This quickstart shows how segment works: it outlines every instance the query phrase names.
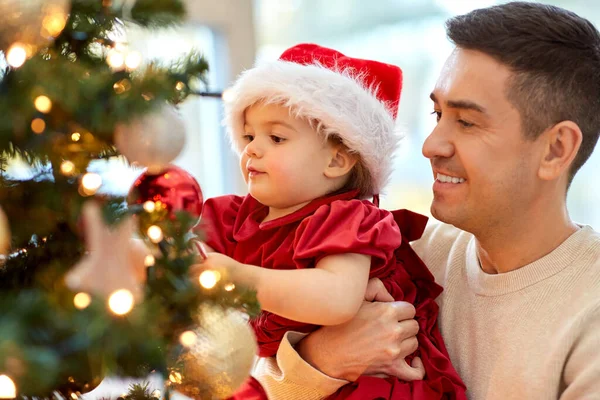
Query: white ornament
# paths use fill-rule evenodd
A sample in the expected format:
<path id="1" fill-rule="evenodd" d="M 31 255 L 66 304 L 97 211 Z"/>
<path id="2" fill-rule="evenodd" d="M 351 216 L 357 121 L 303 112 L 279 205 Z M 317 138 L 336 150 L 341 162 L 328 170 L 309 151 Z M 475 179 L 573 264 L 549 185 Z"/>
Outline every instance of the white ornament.
<path id="1" fill-rule="evenodd" d="M 89 201 L 84 204 L 82 212 L 84 220 L 85 235 L 87 254 L 66 274 L 65 281 L 70 290 L 91 293 L 107 298 L 117 291 L 124 289 L 132 293 L 136 300 L 140 299 L 142 294 L 141 286 L 145 272 L 145 258 L 151 252 L 136 240 L 132 240 L 135 222 L 131 217 L 114 228 L 107 227 L 102 218 L 100 206 L 93 201 Z"/>
<path id="2" fill-rule="evenodd" d="M 147 167 L 152 172 L 159 172 L 179 155 L 185 144 L 186 135 L 183 121 L 174 107 L 165 105 L 158 112 L 147 115 L 126 124 L 118 124 L 115 129 L 114 143 L 119 152 L 127 158 L 130 163 L 137 163 Z"/>
<path id="3" fill-rule="evenodd" d="M 23 45 L 35 47 L 50 43 L 52 39 L 60 34 L 64 27 L 67 20 L 70 6 L 70 0 L 0 0 L 0 48 L 5 51 L 17 42 Z"/>

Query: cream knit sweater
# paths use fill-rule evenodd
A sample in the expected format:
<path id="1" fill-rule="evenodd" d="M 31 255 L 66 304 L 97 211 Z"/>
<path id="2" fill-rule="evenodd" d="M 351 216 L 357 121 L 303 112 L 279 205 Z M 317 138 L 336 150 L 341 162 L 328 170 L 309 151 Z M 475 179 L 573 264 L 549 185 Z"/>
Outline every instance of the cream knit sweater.
<path id="1" fill-rule="evenodd" d="M 473 236 L 448 225 L 434 225 L 428 227 L 422 239 L 414 243 L 414 247 L 445 290 L 438 300 L 440 307 L 440 327 L 453 363 L 466 384 L 469 398 L 477 400 L 488 399 L 600 399 L 600 235 L 588 227 L 582 227 L 551 253 L 529 265 L 505 274 L 489 275 L 480 270 Z M 289 332 L 277 353 L 277 359 L 261 359 L 253 373 L 265 387 L 271 399 L 320 399 L 333 392 L 345 382 L 324 375 L 303 361 L 291 346 L 303 336 Z"/>

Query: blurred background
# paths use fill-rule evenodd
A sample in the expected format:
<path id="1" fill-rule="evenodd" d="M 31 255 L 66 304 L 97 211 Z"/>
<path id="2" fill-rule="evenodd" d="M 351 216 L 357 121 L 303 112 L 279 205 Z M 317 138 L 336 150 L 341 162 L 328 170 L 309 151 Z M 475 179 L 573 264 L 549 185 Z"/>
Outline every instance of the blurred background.
<path id="1" fill-rule="evenodd" d="M 188 0 L 188 24 L 177 29 L 148 33 L 129 30 L 125 39 L 147 59 L 159 59 L 167 63 L 194 49 L 201 50 L 210 65 L 209 89 L 215 91 L 225 90 L 240 72 L 256 63 L 276 59 L 284 49 L 300 42 L 313 42 L 336 49 L 352 57 L 369 58 L 398 65 L 404 70 L 404 87 L 400 106 L 399 121 L 405 134 L 396 162 L 393 179 L 382 199 L 382 206 L 387 209 L 406 208 L 429 215 L 433 177 L 428 162 L 421 154 L 421 146 L 435 123 L 429 96 L 445 59 L 453 48 L 445 38 L 444 21 L 449 17 L 474 9 L 504 2 L 488 0 L 232 0 Z M 220 99 L 202 97 L 189 99 L 181 109 L 187 128 L 187 146 L 175 163 L 186 169 L 199 180 L 206 198 L 230 193 L 245 194 L 245 189 L 238 168 L 237 158 L 230 149 L 220 124 L 222 112 Z M 568 195 L 569 212 L 574 220 L 600 229 L 600 185 L 594 184 L 594 176 L 600 169 L 600 149 L 595 153 L 577 175 Z M 127 166 L 122 160 L 95 163 L 91 168 L 103 176 L 103 190 L 116 194 L 126 194 L 132 182 L 141 171 Z M 593 0 L 550 1 L 546 3 L 568 8 L 587 18 L 600 28 L 600 2 Z M 15 176 L 25 176 L 30 172 L 18 163 L 12 163 L 9 172 Z"/>

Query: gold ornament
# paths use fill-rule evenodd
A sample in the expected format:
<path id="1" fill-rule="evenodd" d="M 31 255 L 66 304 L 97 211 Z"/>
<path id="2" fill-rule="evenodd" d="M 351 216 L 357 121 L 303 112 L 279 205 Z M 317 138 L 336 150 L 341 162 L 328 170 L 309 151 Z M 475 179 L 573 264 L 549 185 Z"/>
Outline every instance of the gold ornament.
<path id="1" fill-rule="evenodd" d="M 32 51 L 37 47 L 50 43 L 52 39 L 60 34 L 64 28 L 68 17 L 70 5 L 70 0 L 0 0 L 0 49 L 7 51 L 14 45 L 18 43 L 25 48 Z"/>
<path id="2" fill-rule="evenodd" d="M 171 372 L 167 384 L 182 394 L 197 400 L 204 399 L 224 399 L 232 396 L 235 392 L 248 377 L 254 361 L 254 357 L 257 351 L 256 340 L 244 314 L 238 311 L 224 308 L 219 306 L 205 304 L 201 306 L 198 318 L 199 326 L 194 332 L 196 336 L 194 343 L 179 358 L 176 366 Z"/>
<path id="3" fill-rule="evenodd" d="M 11 241 L 11 235 L 7 217 L 0 206 L 0 256 L 6 255 L 10 249 Z"/>
<path id="4" fill-rule="evenodd" d="M 139 240 L 132 239 L 134 228 L 134 220 L 130 218 L 111 229 L 103 222 L 100 206 L 93 201 L 89 201 L 84 204 L 82 212 L 84 220 L 85 232 L 88 253 L 66 274 L 65 281 L 70 289 L 79 292 L 87 292 L 102 296 L 106 298 L 118 291 L 124 289 L 130 292 L 138 300 L 141 296 L 141 285 L 145 272 L 144 260 L 150 252 Z"/>

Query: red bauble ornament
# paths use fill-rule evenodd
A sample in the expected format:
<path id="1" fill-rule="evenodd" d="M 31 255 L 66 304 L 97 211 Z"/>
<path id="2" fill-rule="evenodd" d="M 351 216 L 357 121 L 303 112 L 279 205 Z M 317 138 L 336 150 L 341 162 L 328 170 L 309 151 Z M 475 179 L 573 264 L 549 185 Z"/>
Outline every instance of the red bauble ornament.
<path id="1" fill-rule="evenodd" d="M 203 195 L 200 187 L 195 178 L 190 174 L 184 170 L 175 166 L 171 165 L 156 174 L 151 174 L 147 170 L 139 176 L 133 184 L 129 192 L 128 201 L 129 205 L 138 204 L 143 204 L 148 201 L 161 202 L 165 205 L 171 216 L 177 211 L 185 211 L 197 219 L 196 223 L 199 221 L 203 205 Z"/>

